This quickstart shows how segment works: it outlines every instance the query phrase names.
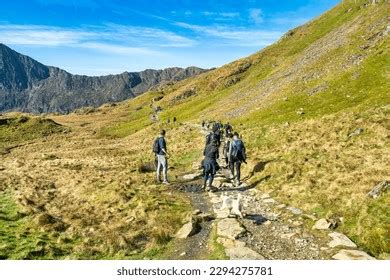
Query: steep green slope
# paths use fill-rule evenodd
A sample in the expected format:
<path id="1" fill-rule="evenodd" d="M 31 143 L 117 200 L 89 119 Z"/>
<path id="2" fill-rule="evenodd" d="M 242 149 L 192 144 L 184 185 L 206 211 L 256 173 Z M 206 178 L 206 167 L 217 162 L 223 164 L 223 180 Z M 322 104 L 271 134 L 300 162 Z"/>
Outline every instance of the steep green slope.
<path id="1" fill-rule="evenodd" d="M 171 150 L 181 158 L 187 158 L 186 162 L 176 161 L 176 172 L 184 171 L 192 162 L 201 158 L 202 139 L 193 132 L 187 131 L 192 141 L 177 134 L 179 130 L 175 126 L 167 125 L 166 121 L 175 117 L 181 122 L 198 123 L 203 119 L 219 119 L 232 122 L 247 143 L 250 161 L 245 170 L 248 180 L 259 188 L 271 192 L 282 201 L 316 213 L 321 217 L 342 217 L 341 230 L 377 257 L 388 258 L 390 250 L 388 221 L 389 217 L 389 193 L 384 194 L 380 199 L 374 200 L 367 198 L 366 194 L 376 183 L 388 179 L 390 158 L 389 149 L 390 60 L 389 45 L 390 5 L 385 1 L 375 4 L 370 1 L 345 1 L 318 18 L 289 32 L 275 44 L 257 53 L 224 66 L 215 70 L 144 95 L 118 106 L 115 110 L 126 110 L 130 113 L 126 119 L 101 130 L 102 136 L 121 137 L 129 136 L 136 141 L 141 141 L 139 154 L 142 158 L 142 150 L 149 149 L 155 131 L 160 127 L 170 128 L 168 139 L 176 145 Z M 259 173 L 251 172 L 254 166 L 262 162 L 265 168 Z M 351 138 L 347 134 L 361 127 L 364 133 Z M 154 122 L 150 119 L 153 114 L 158 115 L 160 121 Z M 158 106 L 162 108 L 161 112 L 155 113 Z"/>

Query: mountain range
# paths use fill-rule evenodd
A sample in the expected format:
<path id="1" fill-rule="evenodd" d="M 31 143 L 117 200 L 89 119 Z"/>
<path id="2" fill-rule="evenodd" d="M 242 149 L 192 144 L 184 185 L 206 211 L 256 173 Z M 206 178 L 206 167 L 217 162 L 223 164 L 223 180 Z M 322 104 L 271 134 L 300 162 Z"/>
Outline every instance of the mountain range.
<path id="1" fill-rule="evenodd" d="M 125 72 L 117 75 L 97 76 L 73 75 L 59 68 L 42 64 L 27 56 L 20 54 L 3 44 L 0 44 L 0 111 L 19 111 L 35 113 L 44 113 L 51 112 L 68 113 L 77 108 L 89 106 L 97 107 L 105 103 L 121 101 L 138 96 L 156 86 L 182 80 L 204 72 L 207 70 L 195 67 L 181 68 L 176 67 L 159 70 L 148 69 L 140 72 Z"/>

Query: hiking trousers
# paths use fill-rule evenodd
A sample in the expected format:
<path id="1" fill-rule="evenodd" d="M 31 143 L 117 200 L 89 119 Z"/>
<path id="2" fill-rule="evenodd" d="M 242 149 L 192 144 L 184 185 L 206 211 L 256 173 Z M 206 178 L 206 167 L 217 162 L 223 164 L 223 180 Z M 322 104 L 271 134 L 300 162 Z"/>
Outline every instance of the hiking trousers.
<path id="1" fill-rule="evenodd" d="M 160 176 L 161 170 L 162 168 L 163 177 L 163 181 L 165 182 L 169 181 L 167 179 L 167 171 L 168 167 L 167 160 L 165 155 L 158 155 L 157 153 L 157 174 L 156 174 L 158 182 L 160 180 Z"/>
<path id="2" fill-rule="evenodd" d="M 234 161 L 230 160 L 229 164 L 230 166 L 230 170 L 233 176 L 240 182 L 240 178 L 241 172 L 240 173 L 241 166 L 241 162 L 240 160 Z"/>

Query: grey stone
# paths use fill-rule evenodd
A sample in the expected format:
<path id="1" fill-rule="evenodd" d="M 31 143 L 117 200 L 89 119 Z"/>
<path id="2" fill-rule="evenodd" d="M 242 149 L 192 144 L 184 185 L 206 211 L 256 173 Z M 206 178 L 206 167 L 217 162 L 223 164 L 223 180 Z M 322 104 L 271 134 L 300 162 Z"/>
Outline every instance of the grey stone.
<path id="1" fill-rule="evenodd" d="M 312 229 L 323 230 L 329 229 L 331 227 L 331 223 L 326 220 L 327 219 L 322 218 L 317 221 L 316 222 L 313 226 Z"/>
<path id="2" fill-rule="evenodd" d="M 216 214 L 216 218 L 219 219 L 223 219 L 229 217 L 230 213 L 230 209 L 226 209 L 228 208 L 224 209 L 215 209 L 214 212 Z"/>
<path id="3" fill-rule="evenodd" d="M 296 215 L 300 215 L 304 212 L 300 209 L 295 207 L 289 206 L 285 208 L 287 209 L 291 212 Z"/>
<path id="4" fill-rule="evenodd" d="M 180 239 L 184 239 L 193 235 L 197 233 L 199 229 L 199 225 L 195 222 L 194 221 L 190 221 L 182 226 L 182 228 L 176 233 L 175 237 Z"/>
<path id="5" fill-rule="evenodd" d="M 245 232 L 245 230 L 236 219 L 228 218 L 219 221 L 217 225 L 217 232 L 218 236 L 223 237 L 225 237 L 231 239 L 235 239 L 239 236 Z"/>
<path id="6" fill-rule="evenodd" d="M 353 136 L 357 136 L 363 133 L 364 131 L 364 129 L 362 128 L 358 128 L 353 131 L 349 133 L 347 137 L 350 138 L 355 137 Z"/>
<path id="7" fill-rule="evenodd" d="M 385 180 L 376 185 L 367 195 L 375 199 L 379 197 L 379 196 L 390 188 L 390 180 Z"/>
<path id="8" fill-rule="evenodd" d="M 333 259 L 340 260 L 374 260 L 376 259 L 370 256 L 366 253 L 362 251 L 356 250 L 350 250 L 342 249 L 336 254 L 332 256 Z"/>
<path id="9" fill-rule="evenodd" d="M 225 250 L 227 256 L 229 256 L 231 260 L 265 260 L 264 256 L 263 256 L 258 253 L 247 247 L 232 247 L 234 248 L 229 248 Z"/>
<path id="10" fill-rule="evenodd" d="M 246 246 L 245 242 L 237 240 L 233 240 L 228 238 L 220 237 L 218 237 L 217 240 L 217 242 L 223 245 L 226 249 L 231 248 L 241 248 Z"/>
<path id="11" fill-rule="evenodd" d="M 332 239 L 333 240 L 329 242 L 328 246 L 332 248 L 340 246 L 347 247 L 355 248 L 357 247 L 356 244 L 351 241 L 348 237 L 343 234 L 337 232 L 333 232 L 328 234 Z"/>
<path id="12" fill-rule="evenodd" d="M 269 204 L 267 203 L 272 204 L 276 203 L 276 201 L 275 200 L 271 198 L 266 198 L 268 199 L 264 199 L 263 202 L 264 203 Z"/>

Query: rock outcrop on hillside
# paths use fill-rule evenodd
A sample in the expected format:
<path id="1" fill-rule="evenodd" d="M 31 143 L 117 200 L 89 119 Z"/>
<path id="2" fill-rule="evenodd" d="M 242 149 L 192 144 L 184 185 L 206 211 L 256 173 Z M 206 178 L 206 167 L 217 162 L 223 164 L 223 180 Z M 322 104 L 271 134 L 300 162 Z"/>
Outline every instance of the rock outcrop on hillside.
<path id="1" fill-rule="evenodd" d="M 150 69 L 139 72 L 126 72 L 117 75 L 95 76 L 73 75 L 59 68 L 44 65 L 27 56 L 18 53 L 3 44 L 0 44 L 0 111 L 10 111 L 15 110 L 34 113 L 56 112 L 67 113 L 77 108 L 88 106 L 99 106 L 105 103 L 121 101 L 141 94 L 158 85 L 181 80 L 207 71 L 196 67 L 180 68 L 176 67 L 159 70 Z"/>

